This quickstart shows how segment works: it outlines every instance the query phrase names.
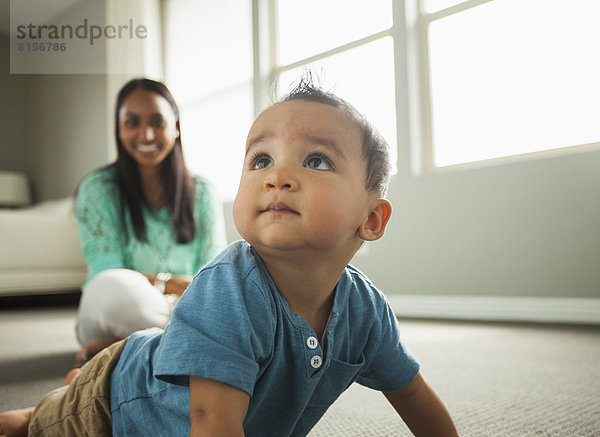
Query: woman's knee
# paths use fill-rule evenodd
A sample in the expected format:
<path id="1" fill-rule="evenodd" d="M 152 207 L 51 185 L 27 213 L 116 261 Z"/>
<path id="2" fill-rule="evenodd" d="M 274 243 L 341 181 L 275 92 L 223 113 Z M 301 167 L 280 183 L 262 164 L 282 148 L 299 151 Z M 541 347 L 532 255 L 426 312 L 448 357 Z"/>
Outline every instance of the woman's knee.
<path id="1" fill-rule="evenodd" d="M 145 296 L 155 291 L 143 274 L 135 271 L 123 269 L 111 269 L 100 273 L 90 280 L 83 290 L 77 317 L 77 334 L 79 341 L 83 344 L 95 339 L 118 340 L 120 333 L 114 332 L 122 323 L 122 319 L 137 318 L 143 310 Z"/>
<path id="2" fill-rule="evenodd" d="M 79 310 L 77 326 L 78 339 L 83 343 L 95 339 L 109 339 L 113 341 L 125 337 L 135 330 L 143 329 L 156 326 L 164 327 L 170 317 L 171 308 L 164 295 L 154 288 L 143 274 L 135 271 L 122 269 L 114 269 L 99 273 L 84 288 Z"/>
<path id="3" fill-rule="evenodd" d="M 85 287 L 83 291 L 81 306 L 89 307 L 95 311 L 100 311 L 104 313 L 121 312 L 125 309 L 134 311 L 148 299 L 148 295 L 154 292 L 153 288 L 146 277 L 142 274 L 133 270 L 121 269 L 110 269 L 102 272 L 95 276 Z"/>

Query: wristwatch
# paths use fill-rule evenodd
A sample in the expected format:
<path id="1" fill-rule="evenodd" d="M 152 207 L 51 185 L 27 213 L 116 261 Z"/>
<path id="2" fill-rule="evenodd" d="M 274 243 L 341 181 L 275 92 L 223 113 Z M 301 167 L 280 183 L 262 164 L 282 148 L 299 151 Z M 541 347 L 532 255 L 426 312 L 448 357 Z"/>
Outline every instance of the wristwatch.
<path id="1" fill-rule="evenodd" d="M 164 294 L 165 293 L 166 285 L 167 281 L 173 277 L 170 273 L 164 273 L 162 272 L 157 274 L 154 283 L 154 287 L 159 291 Z"/>

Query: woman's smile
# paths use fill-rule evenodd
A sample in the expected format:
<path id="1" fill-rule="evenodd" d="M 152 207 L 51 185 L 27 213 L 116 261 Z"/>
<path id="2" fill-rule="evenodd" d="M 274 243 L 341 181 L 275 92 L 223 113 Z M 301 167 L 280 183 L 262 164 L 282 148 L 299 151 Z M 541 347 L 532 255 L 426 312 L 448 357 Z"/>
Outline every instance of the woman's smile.
<path id="1" fill-rule="evenodd" d="M 158 144 L 154 143 L 155 144 L 139 144 L 135 146 L 136 150 L 141 152 L 146 153 L 154 152 L 160 150 L 160 146 Z"/>

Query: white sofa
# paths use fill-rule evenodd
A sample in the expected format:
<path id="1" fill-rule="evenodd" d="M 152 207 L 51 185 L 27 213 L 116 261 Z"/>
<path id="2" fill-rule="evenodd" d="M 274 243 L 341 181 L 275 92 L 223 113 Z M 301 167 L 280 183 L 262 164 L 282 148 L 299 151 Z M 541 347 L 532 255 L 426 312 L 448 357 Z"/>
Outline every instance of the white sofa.
<path id="1" fill-rule="evenodd" d="M 73 197 L 47 201 L 31 206 L 20 208 L 0 208 L 0 296 L 65 292 L 78 292 L 86 277 L 86 266 L 80 248 L 73 211 Z"/>

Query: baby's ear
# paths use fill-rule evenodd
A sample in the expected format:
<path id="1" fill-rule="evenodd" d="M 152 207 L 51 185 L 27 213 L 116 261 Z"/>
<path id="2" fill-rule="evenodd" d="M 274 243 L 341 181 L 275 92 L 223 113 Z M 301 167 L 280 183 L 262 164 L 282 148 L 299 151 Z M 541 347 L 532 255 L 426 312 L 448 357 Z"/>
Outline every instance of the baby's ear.
<path id="1" fill-rule="evenodd" d="M 366 241 L 373 241 L 382 237 L 392 212 L 392 204 L 386 199 L 379 198 L 376 199 L 368 217 L 359 229 L 359 237 Z"/>

